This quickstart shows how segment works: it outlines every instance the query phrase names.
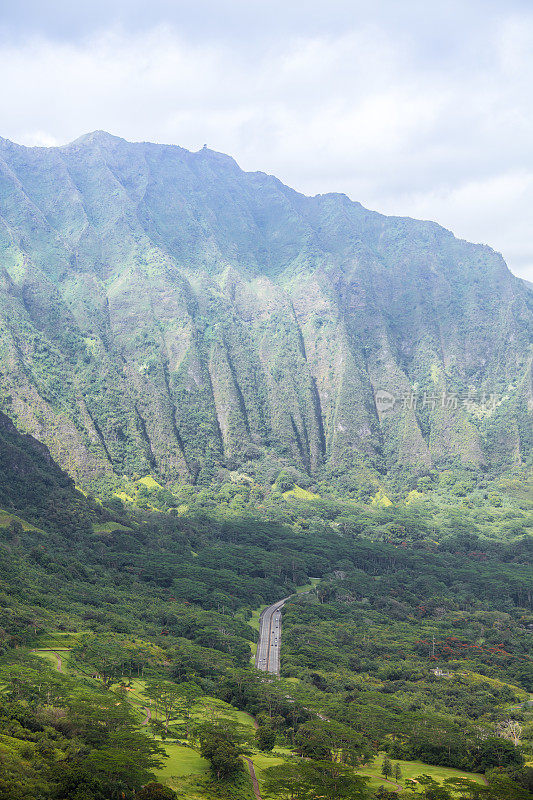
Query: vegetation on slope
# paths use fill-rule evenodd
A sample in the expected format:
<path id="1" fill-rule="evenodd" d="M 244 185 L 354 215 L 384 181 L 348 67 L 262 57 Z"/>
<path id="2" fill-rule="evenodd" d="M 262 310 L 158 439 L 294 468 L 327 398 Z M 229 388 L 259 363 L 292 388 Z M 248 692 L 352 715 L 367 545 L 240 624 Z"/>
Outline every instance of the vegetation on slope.
<path id="1" fill-rule="evenodd" d="M 20 435 L 7 419 L 1 419 L 0 454 L 3 466 L 0 490 L 5 510 L 0 526 L 0 798 L 22 800 L 94 800 L 185 797 L 196 800 L 252 797 L 252 787 L 243 759 L 255 761 L 264 798 L 317 797 L 327 788 L 329 797 L 385 798 L 390 791 L 427 800 L 452 797 L 524 800 L 531 795 L 532 724 L 527 700 L 533 688 L 529 641 L 533 625 L 528 504 L 521 496 L 503 495 L 492 519 L 478 518 L 477 536 L 463 526 L 476 507 L 452 511 L 443 493 L 438 508 L 397 501 L 369 506 L 289 492 L 285 482 L 252 513 L 252 502 L 217 487 L 188 494 L 189 510 L 171 514 L 123 507 L 117 499 L 107 508 L 80 493 L 36 440 Z M 250 665 L 256 633 L 254 610 L 307 584 L 309 590 L 289 603 L 284 616 L 281 681 L 264 680 Z M 167 501 L 156 481 L 144 480 L 148 500 Z M 387 758 L 400 775 L 381 774 Z M 505 520 L 513 522 L 504 535 L 496 533 Z"/>
<path id="2" fill-rule="evenodd" d="M 194 154 L 177 147 L 128 142 L 100 132 L 60 148 L 24 148 L 3 140 L 0 146 L 0 383 L 1 407 L 24 429 L 46 442 L 57 460 L 85 489 L 115 488 L 122 478 L 152 474 L 165 485 L 184 480 L 206 486 L 238 467 L 265 473 L 291 466 L 314 480 L 342 481 L 346 492 L 368 487 L 385 473 L 422 475 L 435 467 L 460 465 L 495 474 L 528 461 L 531 450 L 531 369 L 532 293 L 490 248 L 460 241 L 434 223 L 380 216 L 338 194 L 305 198 L 263 173 L 244 174 L 231 158 L 205 149 Z"/>

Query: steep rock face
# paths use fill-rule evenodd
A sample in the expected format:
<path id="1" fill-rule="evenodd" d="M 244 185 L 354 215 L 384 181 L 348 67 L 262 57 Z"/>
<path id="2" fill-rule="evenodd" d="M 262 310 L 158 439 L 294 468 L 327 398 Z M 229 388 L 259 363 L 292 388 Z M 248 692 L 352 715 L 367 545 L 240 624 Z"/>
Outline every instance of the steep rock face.
<path id="1" fill-rule="evenodd" d="M 326 470 L 348 474 L 362 465 L 383 471 L 400 465 L 419 470 L 451 460 L 497 468 L 523 460 L 531 448 L 531 368 L 532 292 L 490 248 L 461 241 L 434 223 L 384 217 L 339 194 L 305 198 L 264 173 L 243 173 L 231 158 L 205 149 L 195 154 L 178 147 L 129 142 L 97 132 L 61 148 L 24 148 L 0 139 L 0 385 L 3 409 L 23 428 L 47 443 L 57 460 L 82 484 L 150 471 L 167 480 L 208 480 L 217 468 L 266 455 L 314 474 Z"/>

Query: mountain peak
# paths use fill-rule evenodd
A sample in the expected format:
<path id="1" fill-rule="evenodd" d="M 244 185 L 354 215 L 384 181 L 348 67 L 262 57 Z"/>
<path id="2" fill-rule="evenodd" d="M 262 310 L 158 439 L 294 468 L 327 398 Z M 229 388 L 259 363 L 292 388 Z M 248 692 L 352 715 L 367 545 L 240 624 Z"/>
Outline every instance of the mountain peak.
<path id="1" fill-rule="evenodd" d="M 236 160 L 230 155 L 211 149 L 205 143 L 202 148 L 197 151 L 194 155 L 202 157 L 206 160 L 223 165 L 229 166 L 240 171 L 240 168 Z"/>
<path id="2" fill-rule="evenodd" d="M 116 136 L 104 130 L 96 130 L 91 132 L 84 134 L 73 141 L 66 146 L 84 144 L 103 144 L 125 142 L 126 140 L 121 137 Z"/>

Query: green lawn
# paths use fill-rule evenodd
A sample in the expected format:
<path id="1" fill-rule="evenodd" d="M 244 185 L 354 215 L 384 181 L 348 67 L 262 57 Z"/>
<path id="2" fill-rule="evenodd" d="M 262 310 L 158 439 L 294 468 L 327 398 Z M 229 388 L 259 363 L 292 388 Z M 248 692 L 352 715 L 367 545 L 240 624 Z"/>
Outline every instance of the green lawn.
<path id="1" fill-rule="evenodd" d="M 129 685 L 128 689 L 127 698 L 130 704 L 136 708 L 139 712 L 141 721 L 145 721 L 146 716 L 145 708 L 151 706 L 151 702 L 142 695 L 146 685 L 146 681 L 139 679 L 133 679 Z M 157 719 L 162 720 L 162 716 L 159 714 L 156 715 L 153 706 L 151 709 L 151 719 Z M 115 691 L 118 685 L 114 685 L 113 688 Z"/>
<path id="2" fill-rule="evenodd" d="M 484 784 L 484 779 L 481 775 L 450 768 L 429 765 L 419 761 L 411 761 L 393 760 L 393 764 L 399 763 L 402 773 L 399 783 L 403 788 L 406 779 L 414 779 L 422 775 L 428 775 L 441 783 L 447 778 L 458 777 L 465 778 L 477 783 Z M 291 760 L 291 750 L 276 747 L 272 753 L 255 753 L 251 755 L 258 779 L 261 786 L 264 779 L 264 771 L 269 767 L 279 765 Z M 395 788 L 396 781 L 387 782 L 380 772 L 384 754 L 380 754 L 370 766 L 357 769 L 358 774 L 370 778 L 369 787 L 374 788 L 382 785 L 391 789 Z"/>
<path id="3" fill-rule="evenodd" d="M 299 585 L 296 590 L 298 594 L 308 592 L 314 588 L 320 582 L 320 578 L 311 578 L 309 583 L 303 585 Z"/>
<path id="4" fill-rule="evenodd" d="M 85 634 L 90 633 L 90 631 L 67 632 L 59 631 L 54 631 L 50 632 L 44 633 L 38 637 L 38 644 L 36 649 L 56 649 L 61 650 L 65 648 L 70 648 L 78 643 L 79 638 Z"/>
<path id="5" fill-rule="evenodd" d="M 253 717 L 247 713 L 236 709 L 232 706 L 228 706 L 228 716 L 233 719 L 238 723 L 246 727 L 249 727 L 255 736 L 255 727 Z"/>
<path id="6" fill-rule="evenodd" d="M 208 721 L 214 719 L 222 719 L 229 720 L 246 729 L 252 737 L 255 733 L 255 728 L 253 718 L 245 712 L 241 711 L 219 699 L 205 696 L 191 709 L 191 717 L 197 722 Z"/>
<path id="7" fill-rule="evenodd" d="M 48 661 L 56 670 L 58 667 L 58 656 L 61 660 L 62 673 L 66 674 L 69 672 L 68 663 L 70 653 L 68 648 L 56 648 L 50 649 L 42 648 L 44 649 L 34 650 L 34 654 Z"/>
<path id="8" fill-rule="evenodd" d="M 265 604 L 254 610 L 251 617 L 246 623 L 256 630 L 259 631 L 259 619 L 261 614 L 264 609 L 269 605 Z"/>
<path id="9" fill-rule="evenodd" d="M 291 755 L 291 751 L 281 748 L 275 748 L 271 753 L 255 752 L 251 756 L 258 779 L 261 783 L 263 771 L 272 766 L 276 766 L 285 762 Z"/>
<path id="10" fill-rule="evenodd" d="M 52 663 L 54 667 L 57 667 L 57 657 L 53 651 L 45 650 L 40 650 L 38 651 L 34 651 L 36 655 Z"/>
<path id="11" fill-rule="evenodd" d="M 190 775 L 203 775 L 207 773 L 209 766 L 209 762 L 205 759 L 201 757 L 197 751 L 189 747 L 177 744 L 170 744 L 164 743 L 163 746 L 166 752 L 169 757 L 163 768 L 156 773 L 159 780 L 166 782 L 168 778 Z"/>
<path id="12" fill-rule="evenodd" d="M 403 786 L 406 779 L 415 779 L 421 775 L 428 775 L 440 782 L 447 778 L 459 777 L 468 779 L 478 783 L 484 783 L 484 779 L 481 775 L 450 768 L 425 764 L 419 761 L 404 761 L 403 760 L 392 760 L 394 766 L 397 762 L 400 766 L 402 774 L 399 784 Z M 380 754 L 375 760 L 371 766 L 361 768 L 357 770 L 358 773 L 371 778 L 370 786 L 388 785 L 381 773 L 381 767 L 383 760 L 384 754 Z M 389 778 L 394 782 L 394 778 Z"/>
<path id="13" fill-rule="evenodd" d="M 94 534 L 100 534 L 111 533 L 117 530 L 122 531 L 131 532 L 133 528 L 111 521 L 103 523 L 93 523 L 92 525 Z"/>

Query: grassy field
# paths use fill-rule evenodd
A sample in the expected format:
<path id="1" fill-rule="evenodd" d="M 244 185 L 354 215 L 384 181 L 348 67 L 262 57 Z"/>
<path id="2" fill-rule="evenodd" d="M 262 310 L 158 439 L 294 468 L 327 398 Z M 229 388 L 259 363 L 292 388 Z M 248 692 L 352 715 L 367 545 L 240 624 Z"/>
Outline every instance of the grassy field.
<path id="1" fill-rule="evenodd" d="M 223 720 L 232 723 L 251 747 L 251 757 L 261 787 L 264 779 L 264 772 L 268 767 L 282 764 L 294 758 L 289 749 L 276 747 L 272 753 L 257 752 L 254 746 L 255 724 L 252 716 L 214 697 L 204 696 L 191 708 L 191 719 L 196 722 Z M 201 787 L 209 776 L 208 762 L 200 756 L 199 752 L 183 742 L 164 742 L 156 737 L 166 751 L 168 758 L 157 774 L 158 779 L 181 793 L 180 796 L 189 800 L 202 800 L 206 796 Z M 427 775 L 440 782 L 453 777 L 466 778 L 478 783 L 484 783 L 484 778 L 480 775 L 454 769 L 429 765 L 422 762 L 393 760 L 393 764 L 399 764 L 401 770 L 400 787 L 405 786 L 405 781 Z M 81 634 L 57 632 L 44 637 L 42 643 L 55 645 L 38 649 L 33 652 L 57 668 L 59 656 L 62 663 L 63 672 L 68 672 L 69 650 L 67 644 L 72 645 Z M 149 701 L 142 696 L 146 681 L 134 678 L 129 684 L 128 699 L 137 712 L 140 725 L 146 718 L 145 707 L 151 707 L 151 720 L 162 720 Z M 396 781 L 388 781 L 380 774 L 384 754 L 380 754 L 371 765 L 358 769 L 358 773 L 370 779 L 370 786 L 374 788 L 383 785 L 391 789 L 396 787 Z M 242 785 L 238 792 L 238 798 L 248 795 L 247 783 L 243 775 Z M 182 719 L 171 720 L 170 725 L 183 723 Z M 113 690 L 119 689 L 120 684 L 114 684 Z M 70 674 L 75 675 L 76 671 L 71 669 Z M 147 725 L 144 730 L 151 731 Z M 259 610 L 255 616 L 259 618 Z M 300 587 L 304 590 L 309 587 Z"/>
<path id="2" fill-rule="evenodd" d="M 320 581 L 320 578 L 310 578 L 309 583 L 303 585 L 297 586 L 297 593 L 299 594 L 311 591 Z"/>
<path id="3" fill-rule="evenodd" d="M 209 764 L 207 760 L 201 757 L 197 751 L 189 747 L 181 745 L 164 743 L 163 746 L 169 758 L 162 769 L 157 771 L 157 778 L 163 782 L 167 782 L 168 779 L 190 775 L 204 775 L 208 773 Z"/>
<path id="4" fill-rule="evenodd" d="M 102 523 L 93 523 L 92 525 L 94 534 L 102 534 L 111 533 L 117 530 L 131 532 L 131 528 L 115 522 L 109 522 Z"/>
<path id="5" fill-rule="evenodd" d="M 61 672 L 64 674 L 70 674 L 69 665 L 69 660 L 70 652 L 68 648 L 62 647 L 55 647 L 53 648 L 42 648 L 33 651 L 35 655 L 48 661 L 55 669 L 59 669 L 59 663 L 61 663 Z"/>
<path id="6" fill-rule="evenodd" d="M 264 781 L 264 772 L 267 768 L 285 763 L 291 755 L 290 751 L 286 749 L 277 747 L 270 753 L 256 752 L 251 754 L 251 758 L 253 762 L 255 771 L 261 789 Z"/>
<path id="7" fill-rule="evenodd" d="M 14 514 L 12 514 L 4 510 L 0 510 L 0 527 L 6 527 L 13 521 L 18 522 L 21 526 L 24 531 L 38 531 L 42 532 L 41 529 L 34 526 L 30 523 Z"/>
<path id="8" fill-rule="evenodd" d="M 37 642 L 37 649 L 41 650 L 52 649 L 57 649 L 61 650 L 70 648 L 77 644 L 80 637 L 90 632 L 91 631 L 65 632 L 55 631 L 39 635 Z"/>
<path id="9" fill-rule="evenodd" d="M 262 612 L 267 607 L 266 603 L 253 611 L 251 618 L 246 623 L 259 632 L 259 619 Z"/>
<path id="10" fill-rule="evenodd" d="M 461 777 L 483 784 L 485 779 L 480 775 L 451 768 L 429 765 L 419 761 L 411 761 L 393 760 L 393 765 L 399 763 L 402 775 L 398 783 L 403 786 L 406 779 L 415 779 L 419 776 L 424 775 L 428 775 L 441 783 L 447 778 Z M 379 754 L 371 766 L 361 768 L 356 771 L 360 774 L 370 778 L 370 786 L 375 787 L 382 785 L 392 787 L 381 774 L 381 766 L 383 762 L 384 754 Z M 393 777 L 391 782 L 396 783 Z"/>
<path id="11" fill-rule="evenodd" d="M 289 490 L 282 493 L 282 495 L 285 499 L 304 500 L 308 501 L 321 499 L 321 495 L 306 490 L 296 484 L 292 489 Z"/>
<path id="12" fill-rule="evenodd" d="M 54 651 L 42 650 L 38 650 L 40 651 L 35 651 L 35 654 L 44 659 L 50 662 L 53 666 L 57 668 L 57 657 Z M 63 662 L 63 653 L 61 653 L 61 658 Z"/>
<path id="13" fill-rule="evenodd" d="M 408 761 L 394 760 L 393 764 L 399 763 L 403 775 L 398 783 L 403 788 L 407 779 L 416 779 L 420 776 L 427 775 L 441 783 L 448 778 L 461 777 L 480 784 L 485 782 L 481 775 L 455 769 L 430 765 L 417 761 Z M 276 747 L 272 753 L 252 753 L 252 759 L 260 785 L 263 783 L 265 770 L 272 766 L 279 765 L 291 760 L 292 755 L 290 750 Z M 358 769 L 358 774 L 369 778 L 369 786 L 373 789 L 381 785 L 393 790 L 397 785 L 395 780 L 387 781 L 381 774 L 381 770 L 384 754 L 379 754 L 372 765 Z"/>

